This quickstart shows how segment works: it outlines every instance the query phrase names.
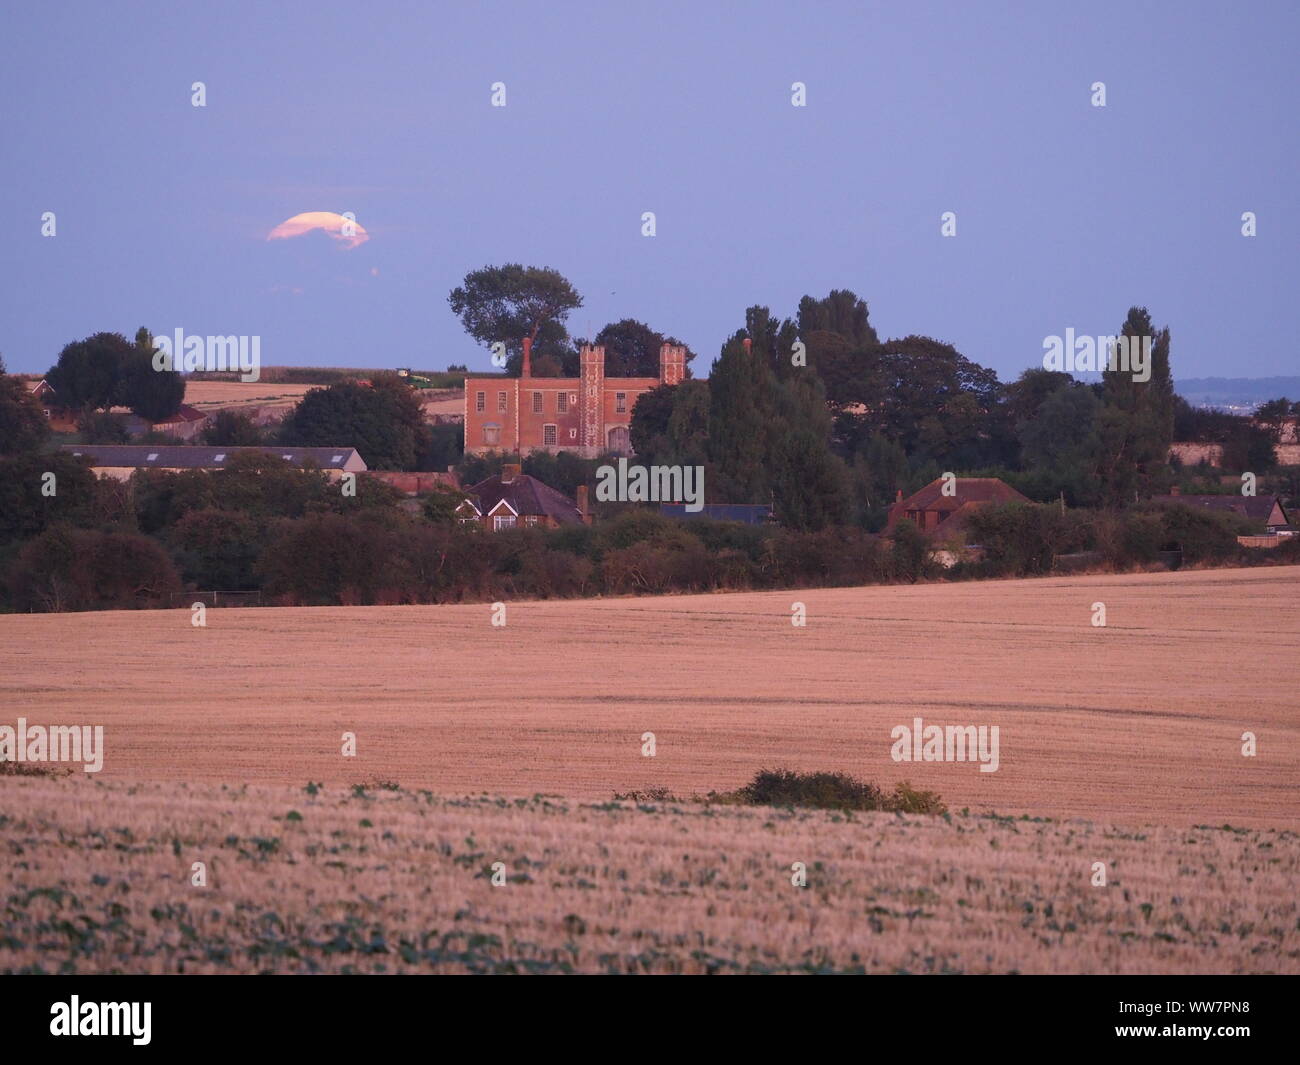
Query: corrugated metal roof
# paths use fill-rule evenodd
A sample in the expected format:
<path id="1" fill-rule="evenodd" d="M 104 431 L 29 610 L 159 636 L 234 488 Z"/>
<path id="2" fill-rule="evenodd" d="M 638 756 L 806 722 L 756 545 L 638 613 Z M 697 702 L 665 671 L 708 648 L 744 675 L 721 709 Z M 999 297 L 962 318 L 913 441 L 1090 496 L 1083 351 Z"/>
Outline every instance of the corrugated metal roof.
<path id="1" fill-rule="evenodd" d="M 666 516 L 683 519 L 707 519 L 736 522 L 755 525 L 765 524 L 771 519 L 772 507 L 766 504 L 704 504 L 702 509 L 697 511 L 687 510 L 685 503 L 662 503 L 660 507 L 660 513 Z"/>
<path id="2" fill-rule="evenodd" d="M 127 467 L 149 468 L 216 469 L 225 468 L 236 455 L 244 453 L 258 453 L 279 458 L 296 465 L 302 465 L 309 460 L 320 469 L 343 469 L 357 452 L 354 448 L 334 447 L 245 447 L 141 445 L 85 445 L 62 445 L 60 451 L 87 457 L 93 466 L 122 468 Z"/>
<path id="3" fill-rule="evenodd" d="M 1281 501 L 1278 495 L 1250 496 L 1243 496 L 1239 494 L 1225 495 L 1179 495 L 1154 496 L 1151 501 L 1162 504 L 1180 504 L 1195 508 L 1198 507 L 1232 512 L 1253 520 L 1267 521 L 1271 515 L 1275 506 L 1280 506 Z M 1283 515 L 1285 520 L 1285 509 Z"/>

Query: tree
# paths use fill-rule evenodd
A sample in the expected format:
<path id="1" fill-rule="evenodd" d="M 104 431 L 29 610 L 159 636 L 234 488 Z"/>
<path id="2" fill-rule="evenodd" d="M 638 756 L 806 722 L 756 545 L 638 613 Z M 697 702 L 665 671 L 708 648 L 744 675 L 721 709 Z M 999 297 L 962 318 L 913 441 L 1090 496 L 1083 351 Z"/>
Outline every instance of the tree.
<path id="1" fill-rule="evenodd" d="M 464 426 L 456 423 L 438 423 L 429 426 L 429 447 L 424 468 L 441 472 L 448 470 L 459 462 L 464 452 Z"/>
<path id="2" fill-rule="evenodd" d="M 709 460 L 708 436 L 710 411 L 710 389 L 707 381 L 690 379 L 673 386 L 661 385 L 641 395 L 634 407 L 630 431 L 632 447 L 641 461 L 648 464 L 706 465 Z"/>
<path id="3" fill-rule="evenodd" d="M 4 373 L 2 361 L 0 364 L 0 455 L 39 450 L 48 437 L 50 430 L 41 405 L 22 380 Z"/>
<path id="4" fill-rule="evenodd" d="M 847 290 L 832 290 L 827 297 L 819 300 L 805 295 L 798 306 L 797 323 L 800 336 L 805 337 L 816 330 L 835 333 L 857 349 L 875 348 L 879 342 L 876 332 L 869 322 L 869 311 L 867 303 L 851 291 Z"/>
<path id="5" fill-rule="evenodd" d="M 1098 449 L 1097 421 L 1101 405 L 1091 388 L 1075 381 L 1047 395 L 1033 418 L 1020 423 L 1019 437 L 1024 465 L 1057 491 L 1064 491 L 1074 505 L 1090 505 L 1097 500 L 1096 458 Z"/>
<path id="6" fill-rule="evenodd" d="M 29 539 L 53 524 L 60 522 L 81 525 L 91 523 L 96 499 L 96 478 L 84 461 L 66 452 L 25 451 L 14 455 L 0 456 L 0 545 L 13 541 Z M 52 495 L 45 490 L 47 484 L 54 489 Z M 46 475 L 53 474 L 52 482 Z"/>
<path id="7" fill-rule="evenodd" d="M 177 554 L 184 576 L 205 590 L 243 590 L 257 588 L 253 569 L 264 530 L 259 522 L 246 512 L 205 508 L 188 511 L 168 531 L 168 538 Z"/>
<path id="8" fill-rule="evenodd" d="M 1048 397 L 1065 387 L 1075 383 L 1073 377 L 1066 372 L 1049 370 L 1039 367 L 1025 369 L 1017 380 L 1005 386 L 1004 393 L 1007 414 L 1012 426 L 1018 430 L 1020 426 L 1033 420 Z"/>
<path id="9" fill-rule="evenodd" d="M 1289 399 L 1283 397 L 1260 404 L 1255 411 L 1254 421 L 1267 431 L 1274 445 L 1280 442 L 1286 422 L 1294 416 L 1297 405 L 1292 403 Z"/>
<path id="10" fill-rule="evenodd" d="M 681 344 L 675 338 L 661 334 L 642 322 L 632 319 L 625 319 L 605 325 L 596 336 L 594 343 L 605 347 L 605 374 L 611 377 L 660 377 L 660 348 L 665 343 L 676 345 Z M 687 365 L 695 358 L 695 354 L 687 347 L 686 356 Z"/>
<path id="11" fill-rule="evenodd" d="M 10 574 L 10 590 L 16 606 L 21 610 L 54 611 L 97 609 L 123 609 L 167 605 L 169 594 L 180 589 L 180 582 L 169 556 L 155 540 L 132 533 L 102 532 L 58 524 L 24 545 Z"/>
<path id="12" fill-rule="evenodd" d="M 1103 408 L 1098 423 L 1098 465 L 1104 502 L 1115 507 L 1132 501 L 1135 496 L 1149 496 L 1158 486 L 1167 466 L 1168 449 L 1173 437 L 1175 406 L 1170 363 L 1170 334 L 1168 328 L 1156 332 L 1146 307 L 1131 307 L 1121 332 L 1130 352 L 1138 348 L 1144 338 L 1150 338 L 1151 363 L 1148 376 L 1139 380 L 1131 367 L 1106 368 L 1103 372 L 1102 389 Z"/>
<path id="13" fill-rule="evenodd" d="M 429 436 L 417 397 L 393 374 L 376 374 L 370 387 L 348 381 L 310 390 L 281 424 L 280 441 L 294 446 L 355 447 L 371 469 L 414 469 L 429 452 Z"/>
<path id="14" fill-rule="evenodd" d="M 225 409 L 217 411 L 200 433 L 202 443 L 209 446 L 258 446 L 264 444 L 266 435 L 262 429 L 256 425 L 248 413 L 235 410 Z"/>
<path id="15" fill-rule="evenodd" d="M 567 279 L 553 269 L 512 264 L 497 267 L 488 266 L 467 274 L 462 285 L 451 291 L 448 302 L 468 333 L 481 344 L 505 343 L 507 352 L 507 374 L 519 376 L 522 359 L 522 338 L 531 338 L 535 358 L 551 353 L 560 359 L 568 344 L 564 322 L 570 312 L 582 305 L 582 299 Z"/>
<path id="16" fill-rule="evenodd" d="M 55 365 L 46 373 L 46 380 L 55 391 L 61 404 L 71 409 L 83 410 L 108 409 L 118 400 L 125 370 L 135 353 L 132 346 L 120 333 L 100 332 L 81 340 L 70 343 L 63 348 Z"/>
<path id="17" fill-rule="evenodd" d="M 819 300 L 805 295 L 800 302 L 797 315 L 798 337 L 805 345 L 808 364 L 822 379 L 829 402 L 838 410 L 860 404 L 872 406 L 879 397 L 883 383 L 879 363 L 879 337 L 869 321 L 869 311 L 866 303 L 849 290 L 832 290 L 827 297 Z"/>
<path id="18" fill-rule="evenodd" d="M 708 434 L 710 459 L 716 479 L 715 498 L 736 502 L 765 502 L 770 498 L 771 483 L 767 461 L 772 452 L 772 437 L 777 430 L 776 383 L 763 352 L 752 345 L 747 346 L 745 331 L 741 331 L 726 343 L 709 377 L 710 410 Z"/>
<path id="19" fill-rule="evenodd" d="M 996 450 L 995 422 L 1002 387 L 995 372 L 969 360 L 950 345 L 930 338 L 914 335 L 882 344 L 881 367 L 884 381 L 878 403 L 862 416 L 872 429 L 899 443 L 910 456 L 957 466 L 977 467 L 1002 457 Z"/>
<path id="20" fill-rule="evenodd" d="M 77 427 L 81 442 L 87 444 L 124 444 L 130 441 L 130 434 L 124 416 L 110 412 L 87 409 L 77 419 Z"/>
<path id="21" fill-rule="evenodd" d="M 118 401 L 149 422 L 163 422 L 176 414 L 183 402 L 185 394 L 185 382 L 181 374 L 173 370 L 156 370 L 153 365 L 154 351 L 154 339 L 146 328 L 142 327 L 136 333 L 133 349 L 123 359 L 121 370 L 122 376 L 117 397 Z"/>
<path id="22" fill-rule="evenodd" d="M 811 531 L 846 522 L 852 509 L 849 480 L 844 462 L 830 451 L 830 419 L 821 382 L 813 375 L 803 375 L 789 379 L 782 388 L 778 404 L 783 427 L 775 437 L 771 462 L 772 495 L 778 520 L 788 528 Z"/>

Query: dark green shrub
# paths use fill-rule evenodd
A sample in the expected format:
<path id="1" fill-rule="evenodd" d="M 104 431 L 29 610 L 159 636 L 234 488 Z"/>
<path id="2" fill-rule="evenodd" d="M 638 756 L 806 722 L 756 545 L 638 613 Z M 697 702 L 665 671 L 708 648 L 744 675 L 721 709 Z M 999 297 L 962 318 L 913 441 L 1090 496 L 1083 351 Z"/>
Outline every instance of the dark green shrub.
<path id="1" fill-rule="evenodd" d="M 749 783 L 735 792 L 713 797 L 718 800 L 749 805 L 810 807 L 814 808 L 937 814 L 945 812 L 946 808 L 936 793 L 914 790 L 905 782 L 898 784 L 891 795 L 873 783 L 860 781 L 844 773 L 828 772 L 805 773 L 784 769 L 759 771 Z"/>

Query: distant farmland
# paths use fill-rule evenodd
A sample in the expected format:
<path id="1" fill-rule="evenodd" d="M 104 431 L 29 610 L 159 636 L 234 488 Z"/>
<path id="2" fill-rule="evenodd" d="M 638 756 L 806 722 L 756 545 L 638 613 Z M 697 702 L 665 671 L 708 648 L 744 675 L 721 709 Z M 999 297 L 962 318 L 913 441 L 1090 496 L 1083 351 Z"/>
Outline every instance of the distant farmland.
<path id="1" fill-rule="evenodd" d="M 509 603 L 505 628 L 492 627 L 490 605 L 208 611 L 206 628 L 191 627 L 189 611 L 0 617 L 0 700 L 8 722 L 103 724 L 107 743 L 103 779 L 343 785 L 381 778 L 442 794 L 561 795 L 591 802 L 634 788 L 662 786 L 684 796 L 737 787 L 761 767 L 843 771 L 888 785 L 901 780 L 939 792 L 950 807 L 1129 824 L 1298 827 L 1300 817 L 1300 567 L 663 598 Z M 891 730 L 920 716 L 925 724 L 1000 726 L 1000 769 L 982 774 L 975 763 L 897 763 L 890 758 Z M 344 731 L 357 734 L 357 758 L 339 756 Z M 791 626 L 791 603 L 806 604 L 807 627 Z M 1106 603 L 1107 627 L 1090 625 L 1094 602 Z M 1258 756 L 1241 755 L 1244 732 L 1256 734 Z M 655 733 L 656 756 L 641 755 L 645 732 Z"/>

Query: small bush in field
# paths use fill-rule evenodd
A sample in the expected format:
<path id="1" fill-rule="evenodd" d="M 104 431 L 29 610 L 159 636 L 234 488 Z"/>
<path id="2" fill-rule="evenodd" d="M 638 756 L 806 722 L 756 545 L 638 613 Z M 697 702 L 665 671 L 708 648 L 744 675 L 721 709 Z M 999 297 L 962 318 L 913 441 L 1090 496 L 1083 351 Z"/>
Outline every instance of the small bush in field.
<path id="1" fill-rule="evenodd" d="M 891 794 L 877 785 L 862 781 L 843 773 L 824 772 L 806 773 L 784 769 L 759 771 L 749 783 L 735 792 L 710 795 L 714 801 L 748 805 L 798 806 L 822 809 L 839 809 L 912 813 L 941 814 L 947 809 L 935 792 L 913 790 L 906 782 L 898 784 Z"/>

